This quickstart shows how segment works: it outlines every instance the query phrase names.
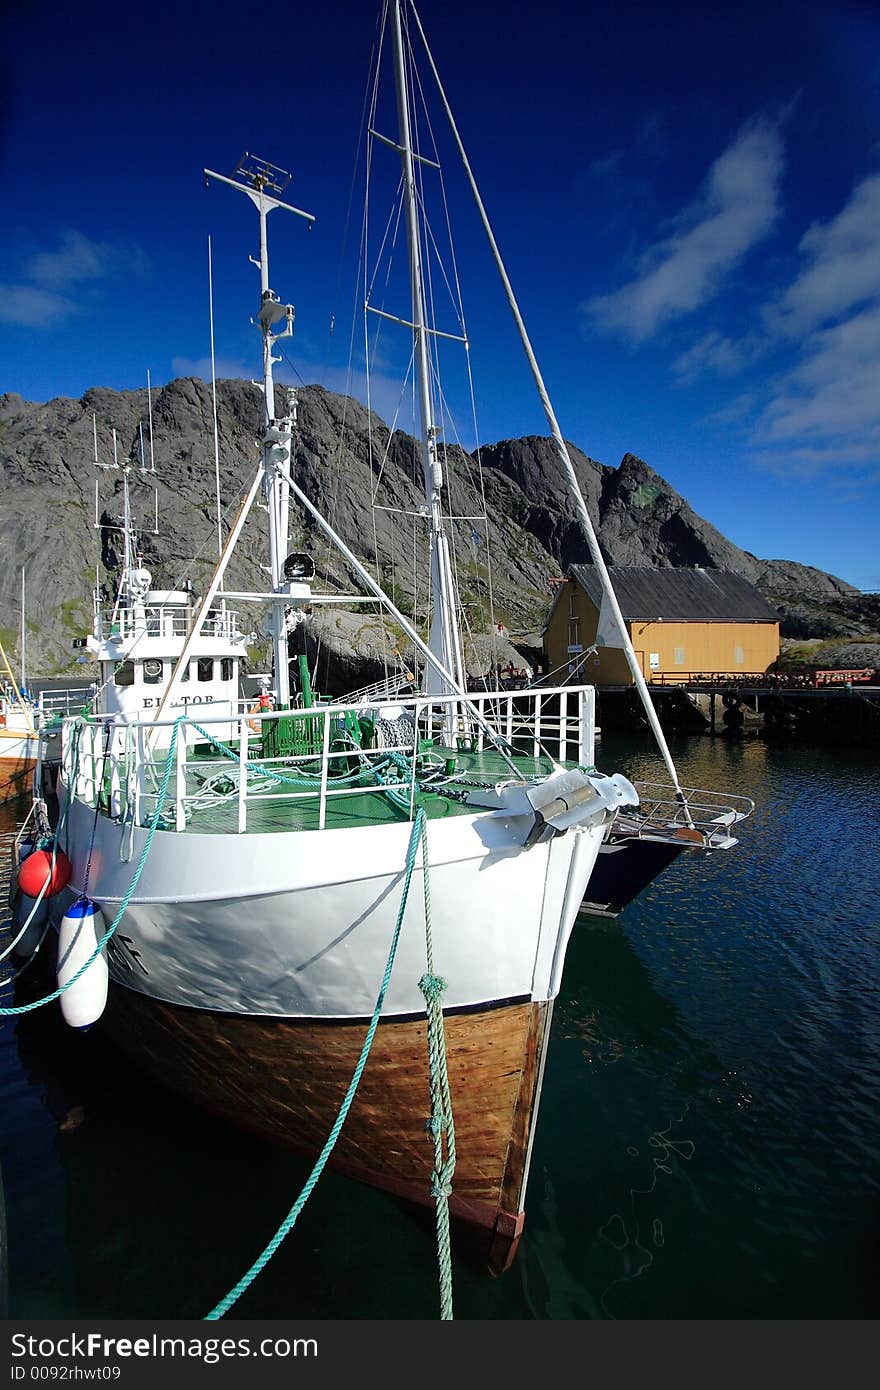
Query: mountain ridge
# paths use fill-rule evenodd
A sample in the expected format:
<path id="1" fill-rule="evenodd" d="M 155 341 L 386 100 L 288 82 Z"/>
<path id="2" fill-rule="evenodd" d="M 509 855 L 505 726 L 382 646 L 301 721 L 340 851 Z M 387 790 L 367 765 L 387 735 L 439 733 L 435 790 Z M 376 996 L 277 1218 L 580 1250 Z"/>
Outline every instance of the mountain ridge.
<path id="1" fill-rule="evenodd" d="M 4 489 L 0 515 L 0 632 L 7 649 L 19 621 L 19 566 L 27 567 L 29 653 L 34 674 L 72 669 L 71 640 L 91 628 L 91 596 L 99 550 L 103 564 L 119 564 L 117 534 L 109 528 L 121 508 L 121 483 L 112 468 L 111 430 L 116 429 L 118 457 L 140 463 L 141 431 L 147 441 L 147 391 L 92 387 L 79 399 L 64 397 L 34 404 L 11 392 L 0 397 L 0 465 Z M 553 596 L 553 585 L 571 564 L 590 560 L 551 440 L 541 435 L 483 445 L 478 451 L 447 450 L 450 514 L 467 520 L 486 511 L 488 524 L 466 520 L 452 526 L 467 638 L 487 630 L 492 608 L 514 638 L 540 630 Z M 358 401 L 317 386 L 301 387 L 293 472 L 302 488 L 407 613 L 422 622 L 426 613 L 426 545 L 416 516 L 423 504 L 419 447 L 410 437 L 389 427 Z M 763 560 L 734 545 L 643 460 L 628 452 L 614 468 L 568 445 L 607 563 L 615 565 L 701 565 L 734 570 L 752 581 L 778 610 L 784 630 L 797 637 L 864 636 L 874 629 L 854 586 L 817 568 L 786 560 Z M 159 584 L 207 582 L 217 552 L 211 386 L 194 376 L 152 389 L 154 475 L 134 468 L 132 492 L 134 513 L 142 522 L 142 557 Z M 221 499 L 232 516 L 257 464 L 262 402 L 258 388 L 239 379 L 217 382 Z M 324 586 L 351 594 L 353 577 L 310 519 L 292 509 L 291 548 L 311 551 Z M 323 612 L 313 620 L 316 641 L 349 653 L 352 674 L 357 666 L 359 632 L 365 645 L 364 670 L 375 667 L 375 619 L 340 623 Z M 264 587 L 261 526 L 252 514 L 230 568 L 229 587 Z M 93 469 L 93 412 L 98 421 L 100 471 Z M 153 485 L 159 496 L 160 536 L 153 536 Z M 95 529 L 94 473 L 98 477 L 100 530 Z M 284 392 L 279 386 L 275 410 L 284 414 Z"/>

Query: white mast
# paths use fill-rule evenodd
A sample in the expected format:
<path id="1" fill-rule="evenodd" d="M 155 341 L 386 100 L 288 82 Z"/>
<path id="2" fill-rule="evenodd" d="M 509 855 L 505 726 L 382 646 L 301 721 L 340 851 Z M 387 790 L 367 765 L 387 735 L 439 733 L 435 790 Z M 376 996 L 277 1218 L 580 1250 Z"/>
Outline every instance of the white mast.
<path id="1" fill-rule="evenodd" d="M 155 473 L 154 449 L 153 438 L 153 426 L 150 371 L 147 369 L 148 414 L 149 426 L 150 466 L 150 472 Z"/>
<path id="2" fill-rule="evenodd" d="M 259 268 L 261 277 L 261 305 L 256 322 L 262 334 L 263 354 L 264 435 L 263 442 L 263 488 L 268 512 L 271 586 L 274 593 L 281 593 L 284 580 L 283 569 L 287 541 L 289 492 L 278 465 L 288 465 L 291 459 L 293 421 L 291 417 L 275 419 L 273 364 L 281 359 L 273 355 L 273 345 L 278 339 L 292 335 L 294 314 L 293 305 L 282 305 L 269 285 L 266 218 L 271 209 L 281 208 L 306 219 L 311 228 L 314 216 L 285 203 L 269 194 L 283 191 L 290 181 L 289 173 L 245 152 L 235 171 L 247 182 L 241 182 L 205 169 L 206 183 L 212 178 L 246 194 L 258 209 L 260 229 L 260 256 L 250 260 Z M 273 602 L 271 617 L 277 704 L 283 708 L 290 704 L 286 622 L 282 604 Z M 282 320 L 285 327 L 276 334 L 271 330 Z"/>
<path id="3" fill-rule="evenodd" d="M 21 673 L 20 687 L 23 694 L 25 690 L 27 673 L 26 666 L 26 638 L 25 615 L 25 567 L 22 565 L 21 572 L 21 651 L 20 655 Z"/>
<path id="4" fill-rule="evenodd" d="M 447 536 L 444 528 L 441 505 L 443 474 L 437 447 L 437 431 L 433 415 L 424 288 L 408 96 L 399 0 L 394 0 L 393 33 L 398 122 L 408 234 L 411 286 L 414 357 L 418 384 L 424 475 L 429 531 L 431 588 L 433 607 L 429 645 L 442 664 L 455 678 L 457 686 L 464 688 L 464 674 L 457 618 L 456 597 Z M 424 685 L 428 692 L 453 693 L 448 684 L 439 680 L 434 666 L 425 668 Z"/>
<path id="5" fill-rule="evenodd" d="M 674 762 L 626 627 L 586 504 L 522 316 L 448 100 L 413 0 L 409 1 L 442 103 L 496 263 L 550 429 L 554 445 L 569 485 L 591 556 L 610 606 L 626 658 L 649 723 L 674 786 L 677 800 L 685 806 L 685 819 L 690 823 L 690 816 Z"/>

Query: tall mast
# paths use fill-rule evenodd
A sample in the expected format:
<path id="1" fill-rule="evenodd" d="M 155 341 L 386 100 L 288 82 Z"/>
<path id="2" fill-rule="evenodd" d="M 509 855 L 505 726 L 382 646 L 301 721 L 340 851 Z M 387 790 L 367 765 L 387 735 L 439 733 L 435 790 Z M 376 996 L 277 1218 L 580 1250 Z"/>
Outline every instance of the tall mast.
<path id="1" fill-rule="evenodd" d="M 270 195 L 284 191 L 291 174 L 245 152 L 235 171 L 243 182 L 204 169 L 206 180 L 214 179 L 245 193 L 255 205 L 259 214 L 260 242 L 259 259 L 249 258 L 259 269 L 261 281 L 261 307 L 255 322 L 262 334 L 264 418 L 263 456 L 263 489 L 268 515 L 271 585 L 274 593 L 282 592 L 289 525 L 288 516 L 289 488 L 282 477 L 279 465 L 289 465 L 292 451 L 293 405 L 289 416 L 275 420 L 273 364 L 281 359 L 273 355 L 274 342 L 293 333 L 294 307 L 282 304 L 270 287 L 266 222 L 269 211 L 278 207 L 306 219 L 311 228 L 315 217 Z M 271 616 L 277 704 L 281 707 L 289 707 L 290 697 L 286 621 L 282 604 L 273 602 Z M 285 327 L 273 333 L 274 326 L 283 321 Z"/>
<path id="2" fill-rule="evenodd" d="M 647 718 L 675 789 L 676 799 L 684 805 L 685 820 L 690 824 L 691 818 L 673 759 L 625 623 L 581 488 L 545 384 L 523 319 L 444 88 L 413 0 L 411 0 L 414 17 L 441 100 L 498 270 L 551 432 L 554 445 L 569 486 L 593 562 L 608 600 L 624 653 Z"/>
<path id="3" fill-rule="evenodd" d="M 431 588 L 433 606 L 429 646 L 462 688 L 463 668 L 455 591 L 448 541 L 443 522 L 441 502 L 443 471 L 437 447 L 437 430 L 433 414 L 420 235 L 401 16 L 401 0 L 393 0 L 393 39 L 399 142 L 402 164 L 410 265 L 414 358 L 418 387 L 425 491 L 429 531 Z M 425 689 L 439 693 L 452 693 L 430 665 L 425 670 Z"/>
<path id="4" fill-rule="evenodd" d="M 23 694 L 25 690 L 27 682 L 26 655 L 25 597 L 25 566 L 21 567 L 21 650 L 20 654 L 21 674 L 20 687 Z"/>

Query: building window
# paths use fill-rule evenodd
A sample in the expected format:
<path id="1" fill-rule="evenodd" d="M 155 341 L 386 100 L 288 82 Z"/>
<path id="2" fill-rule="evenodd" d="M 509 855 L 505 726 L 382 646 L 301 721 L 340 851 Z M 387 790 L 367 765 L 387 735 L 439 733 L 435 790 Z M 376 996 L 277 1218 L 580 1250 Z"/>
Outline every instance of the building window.
<path id="1" fill-rule="evenodd" d="M 113 680 L 115 685 L 119 687 L 127 687 L 132 686 L 135 682 L 135 667 L 133 661 L 123 661 L 117 668 L 114 674 Z"/>
<path id="2" fill-rule="evenodd" d="M 145 684 L 157 684 L 161 682 L 163 674 L 163 662 L 158 659 L 146 659 L 143 665 L 143 678 Z"/>
<path id="3" fill-rule="evenodd" d="M 676 666 L 684 666 L 685 662 L 685 649 L 682 647 L 674 647 L 674 662 Z"/>
<path id="4" fill-rule="evenodd" d="M 213 678 L 213 658 L 207 657 L 203 657 L 197 659 L 197 679 L 201 682 L 210 682 Z"/>
<path id="5" fill-rule="evenodd" d="M 221 659 L 220 666 L 220 677 L 222 681 L 227 682 L 233 680 L 233 658 L 226 657 Z"/>
<path id="6" fill-rule="evenodd" d="M 735 665 L 744 665 L 744 651 L 742 646 L 735 646 L 734 651 L 733 660 Z"/>

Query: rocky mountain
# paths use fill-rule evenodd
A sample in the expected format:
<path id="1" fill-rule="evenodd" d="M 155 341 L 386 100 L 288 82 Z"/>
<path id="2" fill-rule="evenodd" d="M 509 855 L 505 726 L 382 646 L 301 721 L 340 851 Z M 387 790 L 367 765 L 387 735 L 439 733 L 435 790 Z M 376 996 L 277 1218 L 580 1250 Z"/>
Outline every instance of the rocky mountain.
<path id="1" fill-rule="evenodd" d="M 18 647 L 20 566 L 26 566 L 29 663 L 34 674 L 76 670 L 71 640 L 89 630 L 96 565 L 107 593 L 113 591 L 112 569 L 119 561 L 121 481 L 112 467 L 114 429 L 117 459 L 135 460 L 133 500 L 143 558 L 159 585 L 206 584 L 217 552 L 212 400 L 208 384 L 186 377 L 153 392 L 153 474 L 150 470 L 147 392 L 93 388 L 79 400 L 58 398 L 41 405 L 11 394 L 0 397 L 0 636 L 9 655 Z M 587 561 L 585 546 L 549 439 L 533 437 L 485 446 L 477 456 L 450 449 L 447 462 L 453 529 L 453 541 L 472 669 L 508 659 L 509 647 L 497 650 L 477 635 L 488 632 L 492 611 L 514 640 L 536 641 L 554 594 L 553 583 L 573 561 Z M 294 473 L 305 491 L 408 615 L 423 623 L 427 609 L 420 456 L 414 440 L 389 428 L 355 400 L 312 385 L 300 390 Z M 730 543 L 642 460 L 628 453 L 615 469 L 572 449 L 572 456 L 607 560 L 613 564 L 722 567 L 750 578 L 779 610 L 784 632 L 803 637 L 870 636 L 877 624 L 856 590 L 835 577 L 795 562 L 759 559 Z M 258 459 L 261 406 L 259 390 L 242 380 L 218 382 L 218 427 L 222 506 L 230 523 Z M 325 674 L 333 687 L 378 674 L 387 651 L 401 645 L 401 634 L 381 629 L 370 608 L 316 611 L 310 640 L 346 668 Z M 354 577 L 311 520 L 294 508 L 291 548 L 311 552 L 323 587 L 341 594 L 357 591 Z M 263 513 L 253 511 L 229 571 L 228 587 L 264 586 Z M 244 622 L 260 634 L 266 616 L 256 609 Z M 100 469 L 93 467 L 95 422 Z M 160 534 L 155 533 L 156 493 Z"/>

